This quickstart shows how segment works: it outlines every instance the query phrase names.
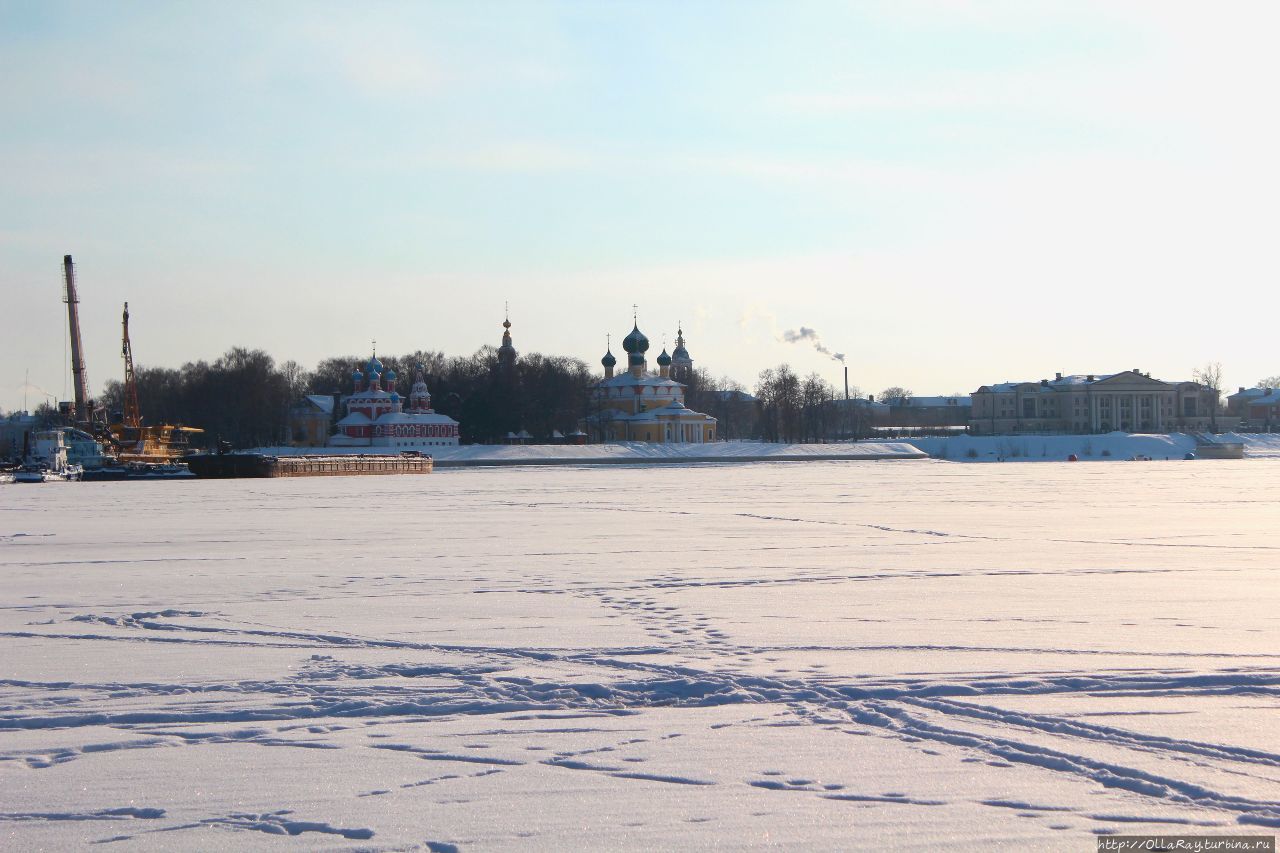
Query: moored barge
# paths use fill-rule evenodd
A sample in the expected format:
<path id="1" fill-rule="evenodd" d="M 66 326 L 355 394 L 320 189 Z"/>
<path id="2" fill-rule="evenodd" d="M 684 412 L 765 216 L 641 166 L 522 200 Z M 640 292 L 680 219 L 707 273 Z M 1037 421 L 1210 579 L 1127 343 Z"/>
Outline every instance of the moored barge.
<path id="1" fill-rule="evenodd" d="M 433 457 L 410 451 L 403 451 L 398 455 L 313 455 L 279 456 L 256 453 L 222 453 L 198 454 L 184 457 L 184 461 L 196 478 L 268 478 L 283 477 L 424 474 L 432 473 Z"/>

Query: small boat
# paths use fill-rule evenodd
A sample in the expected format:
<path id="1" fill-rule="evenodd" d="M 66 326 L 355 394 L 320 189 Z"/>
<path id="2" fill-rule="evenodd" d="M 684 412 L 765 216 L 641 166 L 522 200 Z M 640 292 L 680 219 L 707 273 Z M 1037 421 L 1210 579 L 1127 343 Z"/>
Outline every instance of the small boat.
<path id="1" fill-rule="evenodd" d="M 125 466 L 117 465 L 104 465 L 96 468 L 85 468 L 80 480 L 87 482 L 118 481 L 129 479 L 129 471 Z"/>
<path id="2" fill-rule="evenodd" d="M 23 466 L 13 473 L 13 483 L 34 483 L 79 481 L 84 470 L 79 465 L 69 465 L 59 469 L 55 469 L 42 464 L 32 464 Z"/>
<path id="3" fill-rule="evenodd" d="M 124 466 L 129 480 L 158 480 L 191 479 L 195 476 L 187 465 L 182 463 L 152 463 L 130 462 Z"/>
<path id="4" fill-rule="evenodd" d="M 41 483 L 46 481 L 44 475 L 47 470 L 46 466 L 36 465 L 24 465 L 13 472 L 14 480 L 15 483 Z"/>

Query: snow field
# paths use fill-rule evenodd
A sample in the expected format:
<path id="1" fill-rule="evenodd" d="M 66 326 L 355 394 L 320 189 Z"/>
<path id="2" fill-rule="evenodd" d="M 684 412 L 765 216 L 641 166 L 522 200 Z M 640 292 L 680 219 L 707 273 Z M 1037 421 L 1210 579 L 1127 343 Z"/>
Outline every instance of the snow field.
<path id="1" fill-rule="evenodd" d="M 1280 819 L 1280 661 L 1277 637 L 1280 484 L 1269 461 L 963 467 L 939 462 L 821 462 L 738 466 L 467 469 L 410 477 L 76 484 L 0 491 L 0 847 L 57 849 L 114 840 L 133 849 L 736 849 L 977 848 L 1014 843 L 1040 849 L 1079 849 L 1098 834 L 1121 832 L 1273 833 Z"/>

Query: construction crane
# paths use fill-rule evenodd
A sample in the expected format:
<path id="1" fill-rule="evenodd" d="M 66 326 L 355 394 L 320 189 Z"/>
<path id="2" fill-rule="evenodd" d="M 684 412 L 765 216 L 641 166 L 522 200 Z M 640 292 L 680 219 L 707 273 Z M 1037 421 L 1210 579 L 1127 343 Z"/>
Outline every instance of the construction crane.
<path id="1" fill-rule="evenodd" d="M 124 362 L 124 370 L 123 411 L 121 423 L 127 427 L 135 429 L 141 426 L 142 420 L 138 401 L 137 386 L 134 370 L 129 332 L 129 316 L 128 303 L 124 302 L 122 325 L 122 355 Z"/>
<path id="2" fill-rule="evenodd" d="M 124 304 L 122 323 L 122 354 L 125 370 L 123 409 L 119 422 L 108 425 L 106 411 L 98 407 L 89 395 L 87 374 L 79 321 L 79 302 L 72 255 L 63 255 L 64 281 L 63 301 L 67 306 L 74 391 L 74 406 L 61 409 L 75 426 L 91 434 L 122 462 L 129 463 L 165 464 L 177 461 L 189 448 L 189 435 L 203 433 L 201 429 L 167 424 L 144 426 L 139 403 L 137 383 L 131 349 L 128 302 Z"/>
<path id="3" fill-rule="evenodd" d="M 129 326 L 129 311 L 127 301 L 124 305 L 122 320 L 122 356 L 124 363 L 123 411 L 119 422 L 111 425 L 110 432 L 120 461 L 126 463 L 165 464 L 177 462 L 189 448 L 189 435 L 203 433 L 202 429 L 165 424 L 144 427 L 139 403 L 137 383 L 133 362 Z"/>

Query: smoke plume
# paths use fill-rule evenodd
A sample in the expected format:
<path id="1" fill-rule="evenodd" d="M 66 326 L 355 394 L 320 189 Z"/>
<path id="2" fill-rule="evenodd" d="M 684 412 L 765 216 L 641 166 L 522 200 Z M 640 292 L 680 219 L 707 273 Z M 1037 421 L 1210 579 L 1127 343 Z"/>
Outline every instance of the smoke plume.
<path id="1" fill-rule="evenodd" d="M 845 354 L 833 351 L 823 344 L 818 333 L 812 328 L 802 326 L 797 330 L 787 330 L 781 334 L 781 340 L 788 343 L 799 343 L 807 341 L 820 353 L 840 363 L 845 363 Z"/>

